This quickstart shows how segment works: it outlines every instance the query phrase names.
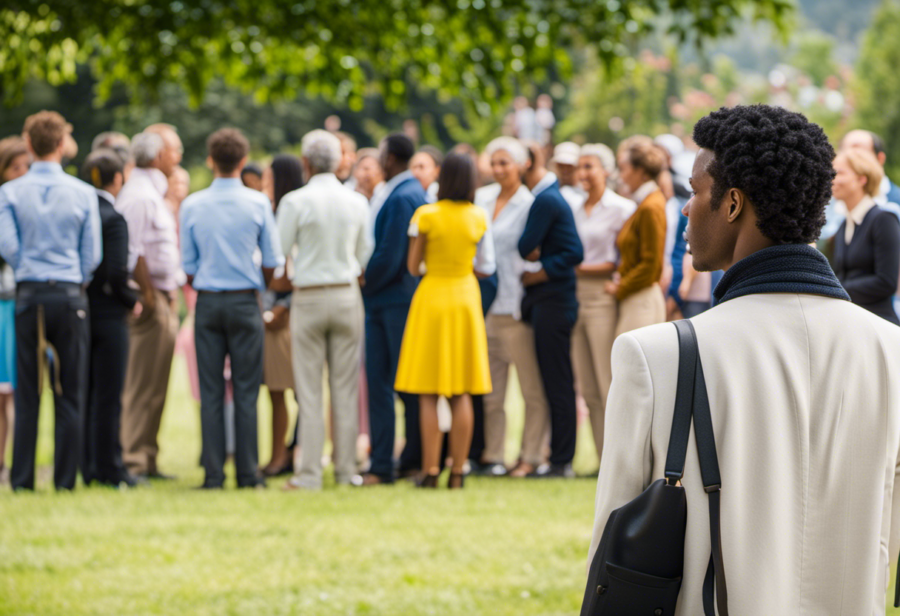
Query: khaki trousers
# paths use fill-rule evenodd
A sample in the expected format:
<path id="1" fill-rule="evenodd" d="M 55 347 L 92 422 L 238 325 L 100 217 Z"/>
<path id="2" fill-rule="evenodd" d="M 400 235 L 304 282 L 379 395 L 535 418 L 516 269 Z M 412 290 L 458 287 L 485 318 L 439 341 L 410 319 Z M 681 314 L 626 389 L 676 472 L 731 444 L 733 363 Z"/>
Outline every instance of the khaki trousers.
<path id="1" fill-rule="evenodd" d="M 533 332 L 531 326 L 508 315 L 489 314 L 486 320 L 490 372 L 493 385 L 493 392 L 484 396 L 484 420 L 485 446 L 483 457 L 486 462 L 503 463 L 505 459 L 506 423 L 505 402 L 510 365 L 515 365 L 525 405 L 525 413 L 521 455 L 522 462 L 536 466 L 544 462 L 543 451 L 549 431 L 549 410 L 537 361 Z"/>
<path id="2" fill-rule="evenodd" d="M 661 289 L 658 284 L 654 284 L 627 297 L 619 302 L 619 315 L 616 336 L 642 327 L 665 322 L 666 318 L 665 300 Z"/>
<path id="3" fill-rule="evenodd" d="M 327 363 L 333 422 L 333 458 L 337 483 L 349 483 L 356 471 L 356 441 L 358 433 L 358 397 L 361 343 L 363 332 L 363 309 L 359 287 L 349 286 L 293 292 L 290 316 L 294 381 L 300 409 L 299 426 L 301 453 L 297 482 L 302 488 L 317 489 L 322 487 L 322 456 L 326 437 L 323 392 L 323 373 Z"/>
<path id="4" fill-rule="evenodd" d="M 154 310 L 148 314 L 142 313 L 138 318 L 129 318 L 129 341 L 128 364 L 123 393 L 123 407 L 121 419 L 121 435 L 124 463 L 132 474 L 152 474 L 158 471 L 156 461 L 159 449 L 157 438 L 166 397 L 179 322 L 168 298 L 162 291 L 155 290 L 156 304 Z"/>
<path id="5" fill-rule="evenodd" d="M 618 311 L 616 298 L 605 291 L 604 286 L 610 279 L 609 277 L 579 277 L 577 283 L 577 296 L 579 304 L 579 316 L 572 333 L 572 359 L 577 388 L 589 410 L 590 421 L 598 458 L 602 456 L 606 401 L 611 381 L 611 353 L 616 334 Z"/>

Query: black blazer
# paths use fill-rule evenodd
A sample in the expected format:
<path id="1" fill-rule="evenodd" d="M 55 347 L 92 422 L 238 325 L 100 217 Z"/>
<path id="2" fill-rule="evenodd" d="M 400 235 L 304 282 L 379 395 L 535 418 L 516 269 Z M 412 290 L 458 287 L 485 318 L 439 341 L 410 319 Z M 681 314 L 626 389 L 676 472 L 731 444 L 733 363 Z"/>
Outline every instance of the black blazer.
<path id="1" fill-rule="evenodd" d="M 103 257 L 87 290 L 92 318 L 122 318 L 136 305 L 137 293 L 128 286 L 128 231 L 125 219 L 114 208 L 112 203 L 100 195 L 99 208 L 102 230 Z"/>
<path id="2" fill-rule="evenodd" d="M 896 293 L 900 274 L 900 222 L 894 214 L 875 205 L 866 215 L 861 224 L 856 227 L 849 246 L 844 241 L 846 219 L 834 236 L 833 270 L 854 303 L 900 326 L 900 321 L 893 308 L 893 297 Z"/>

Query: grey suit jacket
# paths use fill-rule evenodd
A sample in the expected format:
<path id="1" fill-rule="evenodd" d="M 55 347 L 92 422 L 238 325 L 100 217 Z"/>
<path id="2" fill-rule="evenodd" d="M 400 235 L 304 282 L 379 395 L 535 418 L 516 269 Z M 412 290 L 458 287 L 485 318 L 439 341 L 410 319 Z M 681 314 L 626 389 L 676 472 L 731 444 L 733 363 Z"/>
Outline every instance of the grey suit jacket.
<path id="1" fill-rule="evenodd" d="M 766 294 L 733 299 L 693 319 L 706 380 L 722 478 L 721 524 L 730 613 L 745 616 L 820 616 L 884 614 L 890 562 L 898 553 L 899 492 L 895 490 L 900 449 L 900 328 L 849 302 L 810 295 Z M 678 353 L 676 329 L 670 324 L 659 324 L 619 336 L 612 351 L 613 378 L 606 410 L 605 441 L 597 491 L 595 528 L 590 553 L 592 559 L 610 512 L 637 496 L 654 480 L 663 477 L 675 396 Z M 710 553 L 707 495 L 703 491 L 694 436 L 692 432 L 683 480 L 688 502 L 684 574 L 677 616 L 702 615 L 702 584 Z"/>

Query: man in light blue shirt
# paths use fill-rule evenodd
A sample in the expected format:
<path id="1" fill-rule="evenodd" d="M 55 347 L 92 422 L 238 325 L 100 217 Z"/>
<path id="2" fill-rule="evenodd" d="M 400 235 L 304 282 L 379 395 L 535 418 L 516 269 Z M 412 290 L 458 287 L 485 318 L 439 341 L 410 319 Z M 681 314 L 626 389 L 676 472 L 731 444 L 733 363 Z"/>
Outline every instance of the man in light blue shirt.
<path id="1" fill-rule="evenodd" d="M 264 480 L 258 472 L 257 401 L 262 378 L 264 327 L 257 293 L 266 288 L 276 268 L 283 266 L 284 261 L 270 202 L 263 194 L 243 186 L 239 175 L 247 160 L 249 143 L 237 129 L 221 129 L 210 136 L 207 142 L 209 154 L 208 163 L 214 170 L 215 178 L 211 186 L 188 197 L 181 205 L 180 226 L 183 268 L 191 284 L 198 292 L 195 322 L 195 335 L 201 403 L 202 461 L 206 474 L 202 489 L 223 488 L 226 452 L 224 414 L 225 390 L 224 368 L 226 355 L 230 356 L 234 396 L 235 460 L 238 487 L 264 486 Z"/>
<path id="2" fill-rule="evenodd" d="M 47 350 L 54 356 L 56 368 L 52 374 L 55 399 L 55 427 L 54 483 L 57 489 L 74 489 L 81 446 L 81 423 L 86 402 L 89 328 L 87 317 L 88 305 L 85 288 L 101 259 L 101 229 L 97 194 L 91 186 L 66 174 L 61 167 L 65 141 L 72 128 L 59 113 L 43 111 L 29 117 L 25 122 L 24 138 L 35 161 L 27 174 L 0 187 L 0 254 L 14 270 L 17 283 L 16 329 L 18 386 L 15 392 L 15 426 L 11 483 L 14 490 L 33 490 L 38 418 Z"/>

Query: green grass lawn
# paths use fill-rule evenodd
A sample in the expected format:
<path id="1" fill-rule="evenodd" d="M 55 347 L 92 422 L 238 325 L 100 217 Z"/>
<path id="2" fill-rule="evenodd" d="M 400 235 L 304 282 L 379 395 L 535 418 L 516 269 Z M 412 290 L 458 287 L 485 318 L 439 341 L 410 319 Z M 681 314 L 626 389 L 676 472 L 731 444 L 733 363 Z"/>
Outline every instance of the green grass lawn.
<path id="1" fill-rule="evenodd" d="M 335 488 L 330 481 L 320 493 L 281 493 L 279 478 L 265 491 L 196 492 L 188 489 L 200 483 L 198 409 L 190 397 L 181 362 L 177 359 L 162 429 L 160 467 L 179 476 L 179 481 L 126 491 L 81 487 L 72 494 L 53 492 L 45 469 L 36 494 L 11 494 L 7 488 L 0 490 L 0 614 L 81 615 L 205 614 L 264 615 L 287 614 L 317 615 L 356 614 L 412 615 L 513 614 L 575 614 L 579 610 L 584 580 L 584 565 L 591 532 L 595 482 L 589 479 L 544 482 L 482 479 L 469 481 L 463 492 L 421 492 L 407 483 L 370 489 Z M 52 460 L 52 414 L 45 395 L 38 458 L 39 465 L 48 466 Z M 260 397 L 261 461 L 267 460 L 270 411 L 264 390 Z M 587 430 L 579 447 L 578 466 L 586 472 L 595 462 Z M 510 434 L 521 429 L 521 400 L 514 401 Z M 511 439 L 510 454 L 517 453 L 516 439 Z"/>
<path id="2" fill-rule="evenodd" d="M 198 412 L 177 359 L 161 435 L 161 469 L 179 475 L 179 481 L 126 491 L 81 487 L 74 493 L 55 494 L 44 478 L 35 494 L 12 495 L 7 488 L 0 491 L 0 614 L 77 615 L 304 615 L 570 615 L 578 613 L 583 590 L 585 558 L 592 530 L 594 480 L 555 481 L 471 480 L 463 492 L 417 491 L 407 483 L 363 490 L 332 486 L 319 493 L 281 493 L 279 479 L 265 491 L 196 492 L 188 489 L 200 483 Z M 52 418 L 45 395 L 38 463 L 45 466 L 52 461 Z M 588 429 L 581 432 L 575 467 L 587 472 L 595 462 Z M 260 397 L 260 435 L 268 435 L 270 414 L 265 392 Z M 516 434 L 521 428 L 521 400 L 515 400 L 509 433 Z M 267 436 L 261 438 L 261 461 L 268 459 Z M 515 438 L 510 439 L 510 454 L 516 454 Z"/>

